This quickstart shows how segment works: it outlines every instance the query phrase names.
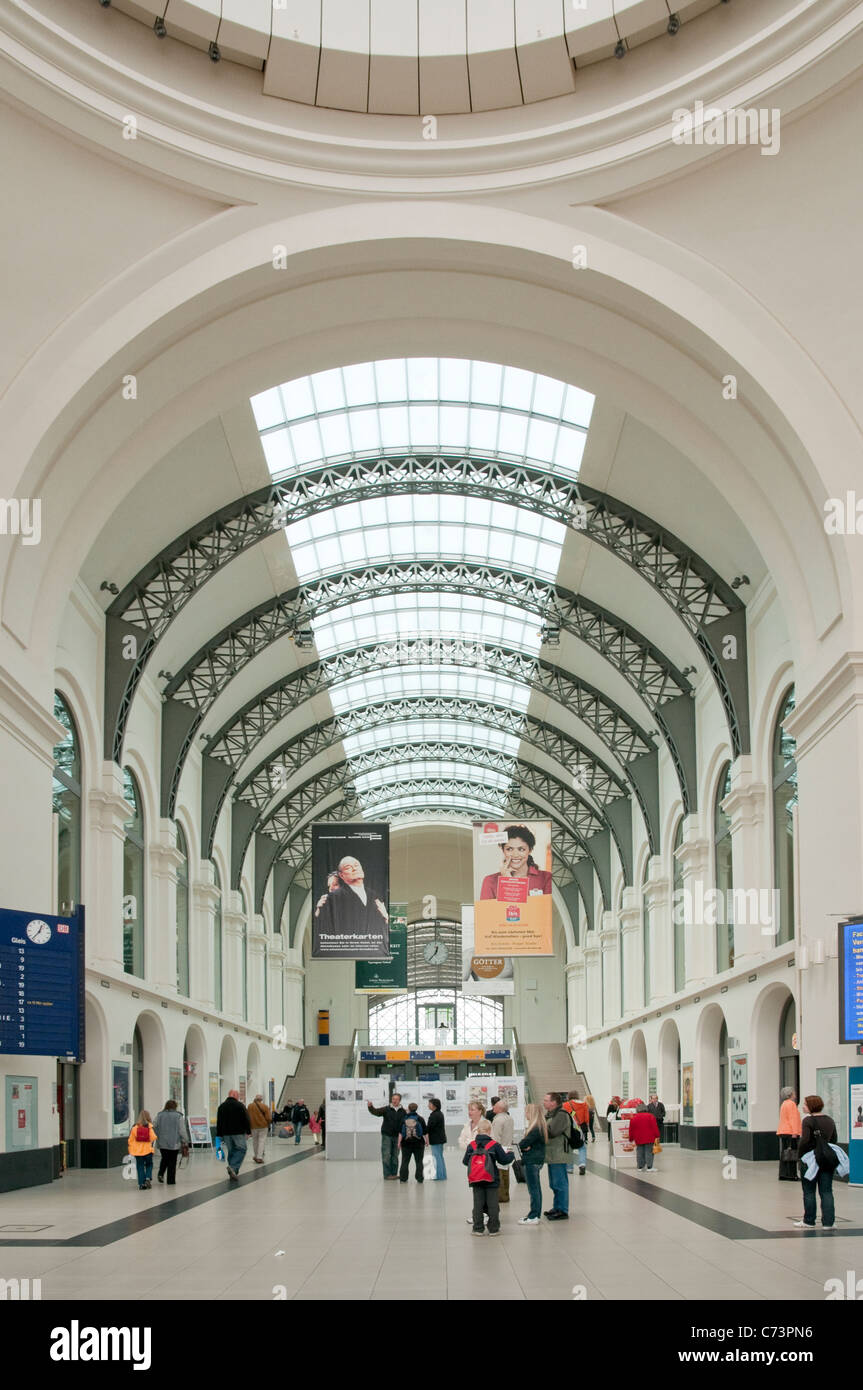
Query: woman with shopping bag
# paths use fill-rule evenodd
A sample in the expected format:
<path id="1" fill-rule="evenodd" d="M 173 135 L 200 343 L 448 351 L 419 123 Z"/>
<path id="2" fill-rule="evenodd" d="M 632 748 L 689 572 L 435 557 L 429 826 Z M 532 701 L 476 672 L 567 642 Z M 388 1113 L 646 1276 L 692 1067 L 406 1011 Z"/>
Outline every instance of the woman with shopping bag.
<path id="1" fill-rule="evenodd" d="M 802 1123 L 793 1088 L 785 1087 L 780 1092 L 780 1115 L 776 1133 L 780 1140 L 779 1180 L 798 1182 L 797 1162 L 799 1142 L 802 1130 Z"/>

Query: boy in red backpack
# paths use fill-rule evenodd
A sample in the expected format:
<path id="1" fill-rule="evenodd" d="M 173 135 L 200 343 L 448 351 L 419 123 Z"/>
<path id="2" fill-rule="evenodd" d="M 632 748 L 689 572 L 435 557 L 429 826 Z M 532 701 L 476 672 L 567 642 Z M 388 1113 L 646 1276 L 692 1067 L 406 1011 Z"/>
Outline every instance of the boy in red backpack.
<path id="1" fill-rule="evenodd" d="M 473 1192 L 473 1235 L 484 1235 L 484 1215 L 488 1216 L 488 1234 L 496 1236 L 500 1231 L 499 1199 L 498 1192 L 500 1182 L 497 1164 L 508 1165 L 514 1161 L 515 1154 L 507 1151 L 496 1141 L 491 1138 L 491 1124 L 484 1119 L 479 1122 L 475 1138 L 468 1143 L 463 1161 L 468 1170 L 468 1180 Z"/>

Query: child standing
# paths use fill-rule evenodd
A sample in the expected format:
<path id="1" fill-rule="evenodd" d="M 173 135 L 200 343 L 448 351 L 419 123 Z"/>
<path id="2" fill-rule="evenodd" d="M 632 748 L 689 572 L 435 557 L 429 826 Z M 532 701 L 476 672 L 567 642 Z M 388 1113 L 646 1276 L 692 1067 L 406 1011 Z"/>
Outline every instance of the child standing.
<path id="1" fill-rule="evenodd" d="M 506 1151 L 491 1135 L 491 1125 L 485 1118 L 478 1123 L 476 1136 L 468 1143 L 463 1161 L 468 1170 L 468 1181 L 473 1193 L 473 1235 L 484 1235 L 484 1217 L 488 1218 L 488 1234 L 494 1236 L 500 1233 L 499 1198 L 498 1192 L 500 1181 L 497 1165 L 510 1165 L 514 1160 L 514 1153 Z"/>
<path id="2" fill-rule="evenodd" d="M 152 1185 L 153 1149 L 157 1138 L 151 1122 L 151 1117 L 148 1111 L 142 1110 L 130 1133 L 128 1144 L 129 1153 L 135 1157 L 139 1190 L 149 1189 Z"/>

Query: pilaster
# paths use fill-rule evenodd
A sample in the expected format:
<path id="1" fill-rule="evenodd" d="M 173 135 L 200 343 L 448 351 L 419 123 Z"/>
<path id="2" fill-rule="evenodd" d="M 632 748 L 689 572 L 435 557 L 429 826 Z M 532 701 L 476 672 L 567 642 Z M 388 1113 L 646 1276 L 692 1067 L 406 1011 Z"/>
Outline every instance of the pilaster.
<path id="1" fill-rule="evenodd" d="M 159 993 L 177 996 L 177 957 L 176 902 L 177 870 L 184 860 L 176 845 L 176 826 L 174 821 L 163 817 L 158 823 L 158 839 L 149 844 L 149 875 L 152 885 L 152 910 L 147 912 L 147 930 L 145 944 L 145 969 L 148 980 Z"/>
<path id="2" fill-rule="evenodd" d="M 125 838 L 125 823 L 133 814 L 133 808 L 123 797 L 123 772 L 113 761 L 102 764 L 101 784 L 91 788 L 87 798 L 89 841 L 86 854 L 90 866 L 86 924 L 88 966 L 123 971 L 123 932 L 124 910 L 123 846 Z M 130 911 L 140 913 L 146 909 L 146 904 L 128 904 Z"/>
<path id="3" fill-rule="evenodd" d="M 215 868 L 211 860 L 202 860 L 199 866 L 199 877 L 191 884 L 190 923 L 191 934 L 190 945 L 190 988 L 192 997 L 198 1000 L 208 1009 L 215 1009 L 214 954 L 214 938 L 216 917 L 221 894 L 215 883 Z"/>
<path id="4" fill-rule="evenodd" d="M 635 1016 L 648 1001 L 643 1001 L 643 972 L 642 915 L 638 892 L 632 885 L 623 889 L 621 909 L 618 914 L 620 959 L 623 967 L 623 1017 L 628 1018 Z"/>

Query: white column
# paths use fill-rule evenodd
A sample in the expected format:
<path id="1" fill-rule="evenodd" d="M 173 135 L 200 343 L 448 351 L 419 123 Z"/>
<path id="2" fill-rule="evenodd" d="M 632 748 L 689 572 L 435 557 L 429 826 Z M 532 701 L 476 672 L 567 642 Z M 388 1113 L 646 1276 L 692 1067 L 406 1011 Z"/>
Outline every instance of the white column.
<path id="1" fill-rule="evenodd" d="M 245 920 L 240 892 L 232 891 L 223 893 L 223 1014 L 238 1020 L 242 1019 L 242 955 L 244 947 Z"/>
<path id="2" fill-rule="evenodd" d="M 101 785 L 91 789 L 88 798 L 88 885 L 86 900 L 87 963 L 95 969 L 123 970 L 123 846 L 125 838 L 125 823 L 133 815 L 133 809 L 123 796 L 123 773 L 113 761 L 102 765 Z M 139 904 L 129 910 L 141 911 Z"/>
<path id="3" fill-rule="evenodd" d="M 675 912 L 686 912 L 685 932 L 686 988 L 702 985 L 715 974 L 716 946 L 716 926 L 704 920 L 705 893 L 712 887 L 712 843 L 701 834 L 698 816 L 690 816 L 685 819 L 683 841 L 677 855 L 681 871 L 684 902 L 673 906 Z"/>
<path id="4" fill-rule="evenodd" d="M 601 929 L 599 935 L 602 958 L 603 1002 L 603 1022 L 608 1023 L 620 1019 L 620 982 L 619 931 L 612 912 L 608 911 L 601 914 Z"/>
<path id="5" fill-rule="evenodd" d="M 199 876 L 191 886 L 190 921 L 190 989 L 191 997 L 201 1002 L 206 1009 L 215 1009 L 214 969 L 214 941 L 215 923 L 220 894 L 215 882 L 215 869 L 211 860 L 201 860 L 199 867 Z"/>
<path id="6" fill-rule="evenodd" d="M 572 1045 L 580 1041 L 583 1045 L 587 1030 L 586 983 L 586 968 L 583 953 L 579 950 L 576 956 L 566 967 L 567 1007 L 569 1026 L 569 1043 Z"/>
<path id="7" fill-rule="evenodd" d="M 177 870 L 184 860 L 176 845 L 176 826 L 173 820 L 164 817 L 158 823 L 160 837 L 149 845 L 149 875 L 152 886 L 149 907 L 146 912 L 147 928 L 145 942 L 145 972 L 148 980 L 158 992 L 177 996 L 177 963 L 176 902 Z"/>
<path id="8" fill-rule="evenodd" d="M 651 1007 L 664 1002 L 674 993 L 674 938 L 670 904 L 671 881 L 662 875 L 662 856 L 655 856 L 650 859 L 648 877 L 643 887 L 649 915 L 650 947 L 649 976 Z"/>
<path id="9" fill-rule="evenodd" d="M 623 984 L 624 989 L 623 1012 L 624 1017 L 632 1017 L 642 1010 L 643 957 L 641 935 L 641 910 L 638 891 L 630 885 L 623 889 L 621 910 L 618 914 L 619 930 L 619 949 L 624 971 Z"/>
<path id="10" fill-rule="evenodd" d="M 590 1033 L 601 1029 L 603 1023 L 602 1012 L 602 999 L 601 948 L 598 933 L 590 931 L 585 934 L 584 954 L 587 1026 Z"/>
<path id="11" fill-rule="evenodd" d="M 286 1029 L 288 1043 L 293 1046 L 303 1047 L 303 983 L 305 973 L 300 952 L 290 948 L 286 952 L 286 961 L 284 967 L 285 991 L 285 1013 L 284 1022 Z"/>
<path id="12" fill-rule="evenodd" d="M 248 996 L 249 1022 L 259 1028 L 266 1029 L 263 983 L 268 940 L 264 920 L 261 914 L 254 914 L 252 920 L 248 936 Z"/>
<path id="13" fill-rule="evenodd" d="M 270 948 L 268 954 L 268 988 L 269 1010 L 268 1029 L 272 1037 L 277 1027 L 284 1026 L 283 1009 L 283 983 L 286 960 L 286 950 L 281 933 L 274 933 L 270 940 Z"/>
<path id="14" fill-rule="evenodd" d="M 752 773 L 752 759 L 748 756 L 738 758 L 732 767 L 730 792 L 721 805 L 731 821 L 733 882 L 736 909 L 733 913 L 735 964 L 748 957 L 759 956 L 776 944 L 779 928 L 778 912 L 774 923 L 771 863 L 766 847 L 765 820 L 767 801 L 767 790 L 763 782 L 755 780 Z"/>

